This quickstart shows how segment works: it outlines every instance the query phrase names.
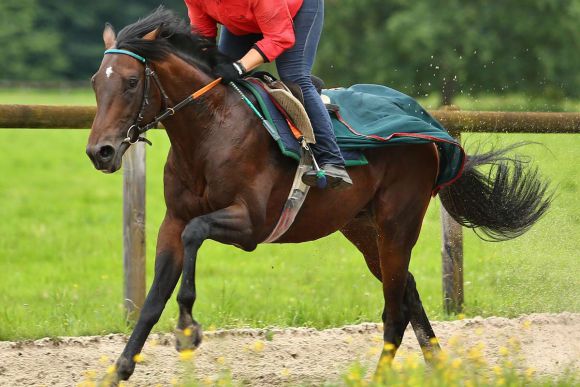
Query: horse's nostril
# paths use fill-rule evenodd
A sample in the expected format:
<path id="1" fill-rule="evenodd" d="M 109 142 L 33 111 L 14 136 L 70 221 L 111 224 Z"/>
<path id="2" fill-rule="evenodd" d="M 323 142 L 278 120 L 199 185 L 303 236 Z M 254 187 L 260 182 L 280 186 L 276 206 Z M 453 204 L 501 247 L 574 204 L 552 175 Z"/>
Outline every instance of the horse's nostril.
<path id="1" fill-rule="evenodd" d="M 98 152 L 99 157 L 103 162 L 112 158 L 115 152 L 114 148 L 113 147 L 109 145 L 105 145 L 100 148 Z"/>

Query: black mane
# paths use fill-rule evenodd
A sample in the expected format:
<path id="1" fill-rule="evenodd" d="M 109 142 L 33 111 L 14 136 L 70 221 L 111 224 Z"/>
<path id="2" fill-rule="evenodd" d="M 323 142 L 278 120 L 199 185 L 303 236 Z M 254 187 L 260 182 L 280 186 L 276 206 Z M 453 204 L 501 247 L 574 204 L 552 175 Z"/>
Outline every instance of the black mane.
<path id="1" fill-rule="evenodd" d="M 161 60 L 171 53 L 178 55 L 185 60 L 195 65 L 210 75 L 215 65 L 229 59 L 219 52 L 215 43 L 192 32 L 189 24 L 173 12 L 160 6 L 148 16 L 123 28 L 117 36 L 116 48 L 128 50 L 142 56 L 151 61 Z M 155 29 L 159 29 L 156 40 L 143 40 L 143 36 Z"/>

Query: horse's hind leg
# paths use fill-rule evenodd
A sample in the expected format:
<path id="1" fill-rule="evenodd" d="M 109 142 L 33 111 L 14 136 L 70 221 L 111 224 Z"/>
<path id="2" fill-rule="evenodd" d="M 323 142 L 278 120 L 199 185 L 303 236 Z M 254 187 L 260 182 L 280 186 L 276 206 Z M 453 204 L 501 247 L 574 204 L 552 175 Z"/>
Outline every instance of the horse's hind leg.
<path id="1" fill-rule="evenodd" d="M 412 272 L 408 272 L 408 275 L 404 298 L 404 305 L 409 314 L 410 321 L 426 361 L 431 362 L 434 360 L 433 355 L 441 349 L 421 301 Z"/>
<path id="2" fill-rule="evenodd" d="M 413 328 L 420 346 L 424 354 L 426 362 L 433 358 L 431 352 L 439 348 L 436 342 L 434 333 L 421 302 L 416 286 L 415 281 L 411 273 L 409 272 L 407 278 L 402 308 L 405 328 L 410 321 Z M 363 255 L 369 269 L 378 280 L 382 282 L 379 252 L 377 242 L 377 233 L 376 228 L 369 217 L 358 217 L 345 226 L 341 231 L 348 240 L 352 242 Z M 385 305 L 384 313 L 387 313 Z"/>

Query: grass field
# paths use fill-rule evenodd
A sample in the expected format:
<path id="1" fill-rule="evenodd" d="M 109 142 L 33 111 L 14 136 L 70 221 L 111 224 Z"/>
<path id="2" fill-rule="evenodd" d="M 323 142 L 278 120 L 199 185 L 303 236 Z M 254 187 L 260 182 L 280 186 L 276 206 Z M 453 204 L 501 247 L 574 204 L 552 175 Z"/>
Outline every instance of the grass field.
<path id="1" fill-rule="evenodd" d="M 122 319 L 122 174 L 106 175 L 95 171 L 84 152 L 88 130 L 0 130 L 0 340 L 66 335 L 96 334 L 129 331 Z M 198 262 L 198 298 L 194 311 L 197 318 L 205 327 L 262 326 L 303 326 L 326 327 L 379 319 L 383 303 L 380 284 L 370 275 L 361 256 L 341 235 L 336 234 L 319 241 L 298 245 L 263 245 L 251 254 L 212 242 L 203 244 Z M 530 232 L 517 240 L 500 243 L 488 243 L 478 240 L 471 232 L 465 231 L 465 269 L 466 315 L 494 315 L 511 316 L 534 312 L 580 311 L 580 300 L 577 296 L 580 283 L 580 171 L 577 165 L 580 145 L 580 135 L 465 135 L 467 141 L 483 140 L 501 144 L 527 139 L 547 146 L 530 146 L 525 150 L 557 188 L 557 195 L 551 210 Z M 441 279 L 439 203 L 434 199 L 410 264 L 431 319 L 445 319 L 441 304 Z M 147 213 L 148 279 L 151 280 L 156 233 L 164 211 L 161 174 L 169 144 L 163 132 L 150 134 L 155 147 L 148 148 L 147 175 Z M 31 90 L 0 90 L 0 103 L 38 103 L 93 104 L 92 94 L 80 91 L 39 93 Z M 176 302 L 172 298 L 156 330 L 172 330 L 177 316 Z M 579 104 L 568 103 L 552 110 L 575 110 Z M 504 102 L 488 102 L 489 109 L 498 110 Z M 459 105 L 466 109 L 474 106 L 460 100 Z"/>

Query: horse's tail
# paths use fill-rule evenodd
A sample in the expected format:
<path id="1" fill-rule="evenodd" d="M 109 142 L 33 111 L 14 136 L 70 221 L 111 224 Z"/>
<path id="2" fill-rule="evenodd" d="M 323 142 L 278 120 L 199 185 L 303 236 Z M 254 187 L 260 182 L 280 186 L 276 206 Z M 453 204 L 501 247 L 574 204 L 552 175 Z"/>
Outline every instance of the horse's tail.
<path id="1" fill-rule="evenodd" d="M 441 190 L 439 194 L 443 205 L 452 218 L 464 227 L 473 228 L 480 238 L 492 241 L 501 241 L 510 239 L 520 236 L 542 217 L 549 207 L 554 196 L 548 192 L 548 182 L 541 179 L 536 168 L 527 166 L 528 162 L 520 157 L 508 157 L 506 153 L 527 143 L 518 143 L 501 149 L 493 149 L 486 153 L 470 155 L 467 159 L 463 174 L 457 181 Z M 485 165 L 489 170 L 487 174 L 475 169 Z"/>

